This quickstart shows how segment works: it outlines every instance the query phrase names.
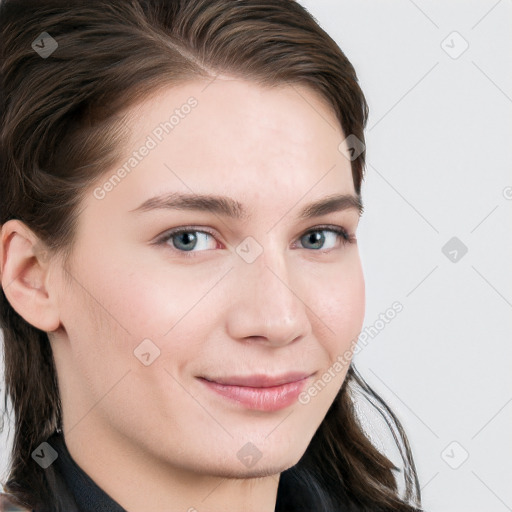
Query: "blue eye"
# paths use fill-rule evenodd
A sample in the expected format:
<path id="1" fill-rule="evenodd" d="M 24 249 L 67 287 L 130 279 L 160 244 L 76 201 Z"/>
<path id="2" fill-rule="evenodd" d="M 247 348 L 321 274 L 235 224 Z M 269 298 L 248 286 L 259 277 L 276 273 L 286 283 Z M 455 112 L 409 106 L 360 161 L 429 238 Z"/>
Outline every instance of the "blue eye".
<path id="1" fill-rule="evenodd" d="M 334 249 L 340 238 L 343 246 L 349 243 L 355 243 L 355 238 L 349 235 L 346 230 L 340 227 L 332 227 L 330 228 L 317 228 L 309 231 L 300 238 L 301 241 L 306 240 L 306 244 L 310 243 L 317 246 L 312 248 L 318 250 L 320 249 L 325 250 Z M 326 240 L 331 241 L 333 245 L 330 247 L 325 247 L 324 245 Z M 331 235 L 326 237 L 323 233 L 327 233 Z M 317 247 L 319 243 L 322 247 Z"/>
<path id="2" fill-rule="evenodd" d="M 208 242 L 210 238 L 215 242 L 214 234 L 206 231 L 180 227 L 173 230 L 169 231 L 156 242 L 159 245 L 170 245 L 172 250 L 183 253 L 186 256 L 191 256 L 197 252 L 202 252 L 208 249 Z M 341 247 L 356 242 L 356 238 L 348 233 L 344 228 L 337 226 L 322 227 L 322 226 L 308 231 L 299 238 L 303 245 L 313 245 L 308 249 L 317 250 L 328 250 L 335 249 L 338 242 L 341 240 Z M 218 244 L 214 243 L 212 249 Z M 326 241 L 329 246 L 325 247 Z"/>
<path id="3" fill-rule="evenodd" d="M 208 232 L 201 231 L 190 229 L 184 229 L 180 228 L 180 229 L 167 233 L 162 242 L 172 241 L 173 248 L 182 251 L 189 252 L 198 247 L 204 249 L 207 238 L 213 236 Z"/>

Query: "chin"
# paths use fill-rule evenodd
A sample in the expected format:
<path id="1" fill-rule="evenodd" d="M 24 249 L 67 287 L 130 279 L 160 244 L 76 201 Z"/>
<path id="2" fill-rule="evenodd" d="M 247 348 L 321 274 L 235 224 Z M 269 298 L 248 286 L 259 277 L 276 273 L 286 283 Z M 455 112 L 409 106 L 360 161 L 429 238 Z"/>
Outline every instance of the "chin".
<path id="1" fill-rule="evenodd" d="M 252 443 L 246 439 L 242 441 L 231 440 L 228 446 L 223 447 L 222 452 L 218 449 L 212 451 L 208 454 L 209 460 L 203 459 L 201 473 L 226 478 L 237 478 L 241 479 L 266 477 L 279 474 L 293 466 L 299 461 L 307 447 L 302 450 L 298 450 L 297 443 L 269 442 L 269 437 L 262 447 L 256 440 Z"/>
<path id="2" fill-rule="evenodd" d="M 264 461 L 262 457 L 254 466 L 249 468 L 244 466 L 243 464 L 237 464 L 235 465 L 231 464 L 227 467 L 218 468 L 209 473 L 222 478 L 239 479 L 261 478 L 279 474 L 296 464 L 296 462 L 284 463 L 279 463 L 272 461 Z"/>

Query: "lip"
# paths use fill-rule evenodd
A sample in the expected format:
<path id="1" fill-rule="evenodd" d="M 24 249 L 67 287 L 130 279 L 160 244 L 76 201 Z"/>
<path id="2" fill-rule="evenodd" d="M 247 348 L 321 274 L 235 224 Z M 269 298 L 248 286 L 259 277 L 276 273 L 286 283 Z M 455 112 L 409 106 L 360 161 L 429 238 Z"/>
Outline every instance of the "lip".
<path id="1" fill-rule="evenodd" d="M 203 377 L 197 377 L 207 388 L 219 395 L 246 408 L 263 411 L 276 411 L 289 406 L 295 402 L 305 386 L 307 381 L 312 374 L 294 372 L 274 377 L 262 374 L 247 376 L 238 376 L 207 378 Z"/>
<path id="2" fill-rule="evenodd" d="M 225 385 L 261 388 L 278 386 L 298 381 L 310 376 L 312 373 L 296 372 L 289 372 L 289 373 L 278 375 L 273 377 L 266 374 L 257 374 L 246 376 L 210 377 L 201 377 L 209 381 Z"/>

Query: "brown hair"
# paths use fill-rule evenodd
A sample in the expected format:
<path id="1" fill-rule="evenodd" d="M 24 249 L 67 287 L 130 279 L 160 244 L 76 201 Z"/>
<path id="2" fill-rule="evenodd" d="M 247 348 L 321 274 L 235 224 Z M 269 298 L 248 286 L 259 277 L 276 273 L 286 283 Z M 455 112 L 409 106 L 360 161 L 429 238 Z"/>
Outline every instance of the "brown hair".
<path id="1" fill-rule="evenodd" d="M 70 255 L 81 201 L 95 180 L 118 161 L 127 133 L 123 115 L 124 110 L 161 88 L 200 78 L 211 81 L 217 73 L 242 77 L 264 85 L 303 84 L 317 92 L 333 109 L 345 135 L 353 135 L 363 142 L 368 108 L 352 65 L 334 41 L 301 5 L 292 0 L 97 0 L 93 2 L 70 0 L 4 0 L 0 5 L 1 56 L 0 61 L 0 188 L 1 192 L 0 223 L 19 218 L 43 241 L 50 254 Z M 413 511 L 420 503 L 420 491 L 410 448 L 399 421 L 373 390 L 367 386 L 352 364 L 342 387 L 300 462 L 288 470 L 298 486 L 315 488 L 319 511 L 342 506 L 348 510 Z M 12 458 L 5 489 L 20 501 L 33 507 L 47 499 L 39 466 L 31 458 L 32 451 L 62 425 L 60 397 L 52 353 L 47 334 L 24 321 L 9 304 L 2 289 L 0 297 L 0 320 L 4 335 L 6 407 L 11 400 L 15 421 Z M 405 495 L 400 497 L 393 471 L 399 469 L 370 442 L 358 420 L 354 407 L 353 391 L 357 387 L 371 397 L 371 403 L 386 411 L 404 463 Z M 42 32 L 46 32 L 59 44 L 52 54 L 43 58 L 31 45 Z M 351 162 L 355 193 L 360 194 L 365 155 L 364 151 Z"/>

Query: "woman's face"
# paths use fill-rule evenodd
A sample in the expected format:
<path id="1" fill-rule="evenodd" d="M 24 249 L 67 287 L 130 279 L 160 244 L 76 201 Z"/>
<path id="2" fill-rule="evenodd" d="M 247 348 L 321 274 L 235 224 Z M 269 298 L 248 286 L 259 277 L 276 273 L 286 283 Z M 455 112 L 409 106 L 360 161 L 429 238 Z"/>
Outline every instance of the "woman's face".
<path id="1" fill-rule="evenodd" d="M 317 209 L 315 216 L 300 215 L 307 206 L 335 195 L 355 196 L 350 161 L 337 149 L 345 137 L 334 114 L 314 92 L 299 86 L 268 88 L 242 80 L 219 78 L 209 85 L 199 81 L 163 90 L 131 110 L 127 124 L 132 134 L 123 159 L 98 181 L 84 200 L 69 271 L 54 269 L 52 285 L 57 292 L 61 327 L 51 335 L 63 405 L 66 439 L 122 446 L 152 461 L 200 474 L 247 477 L 278 473 L 298 462 L 338 392 L 348 369 L 346 353 L 361 330 L 364 314 L 364 282 L 357 244 L 345 242 L 343 236 L 330 229 L 340 228 L 355 236 L 360 212 L 350 201 L 340 210 Z M 260 388 L 274 382 L 255 379 L 259 376 L 304 381 L 264 391 Z M 185 201 L 191 195 L 225 198 L 221 201 Z M 186 228 L 186 234 L 169 234 L 175 228 Z M 307 392 L 317 380 L 317 392 Z M 227 384 L 207 384 L 206 379 Z"/>

